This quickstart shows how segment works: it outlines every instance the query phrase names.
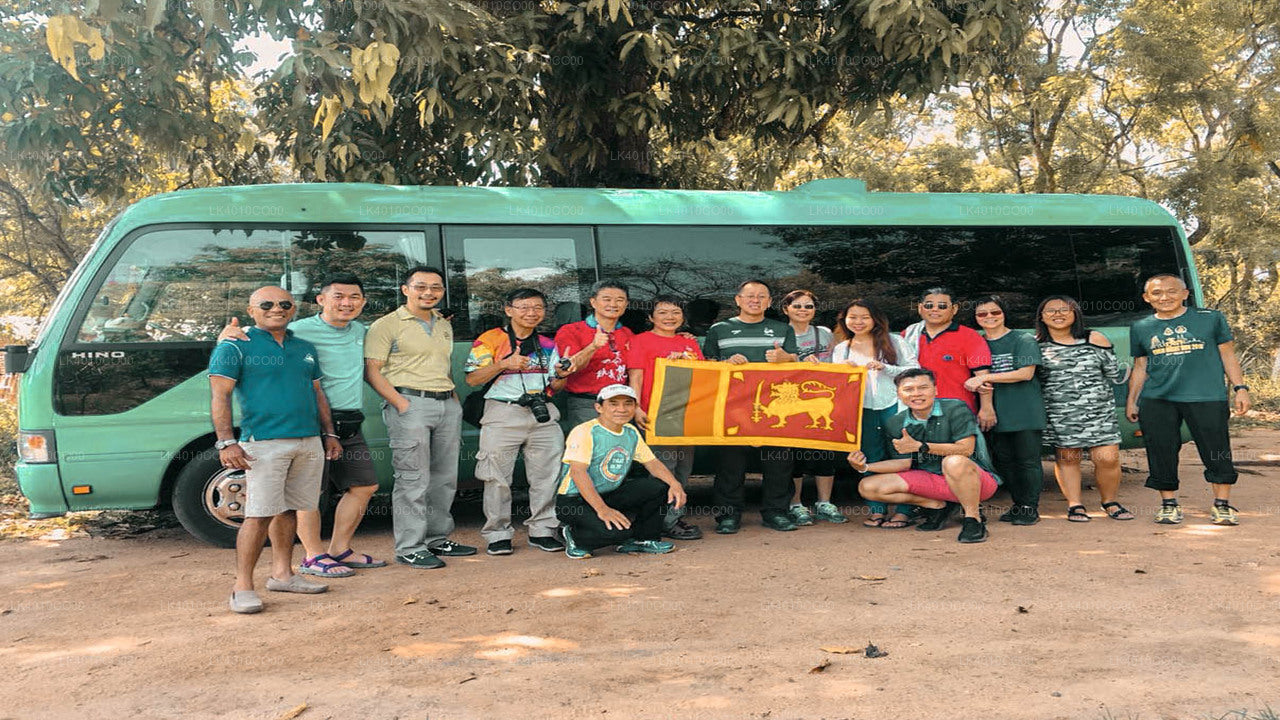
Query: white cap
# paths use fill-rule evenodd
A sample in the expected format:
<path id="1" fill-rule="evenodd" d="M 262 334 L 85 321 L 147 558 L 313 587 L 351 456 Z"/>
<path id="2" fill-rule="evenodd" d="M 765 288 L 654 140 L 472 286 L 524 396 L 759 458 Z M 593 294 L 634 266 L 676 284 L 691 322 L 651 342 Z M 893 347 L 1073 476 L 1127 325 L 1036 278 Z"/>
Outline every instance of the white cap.
<path id="1" fill-rule="evenodd" d="M 621 384 L 612 384 L 601 389 L 597 395 L 597 402 L 603 402 L 611 398 L 621 396 L 629 397 L 638 401 L 638 396 L 633 388 L 627 385 Z"/>

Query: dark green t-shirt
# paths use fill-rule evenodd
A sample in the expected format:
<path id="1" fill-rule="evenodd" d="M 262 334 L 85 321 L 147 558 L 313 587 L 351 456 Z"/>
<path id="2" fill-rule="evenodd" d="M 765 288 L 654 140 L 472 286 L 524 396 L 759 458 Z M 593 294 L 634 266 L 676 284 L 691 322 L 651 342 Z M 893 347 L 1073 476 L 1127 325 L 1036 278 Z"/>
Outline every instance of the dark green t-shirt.
<path id="1" fill-rule="evenodd" d="M 1224 315 L 1216 310 L 1189 307 L 1182 315 L 1168 319 L 1158 319 L 1154 315 L 1134 323 L 1130 330 L 1130 346 L 1133 357 L 1147 357 L 1146 371 L 1148 376 L 1141 391 L 1141 397 L 1180 402 L 1226 401 L 1225 372 L 1218 346 L 1233 339 Z"/>
<path id="2" fill-rule="evenodd" d="M 993 402 L 998 421 L 993 430 L 997 432 L 1012 432 L 1026 430 L 1043 430 L 1046 424 L 1044 403 L 1039 379 L 1034 376 L 1029 380 L 1015 383 L 993 383 Z M 1027 333 L 1012 329 L 1000 338 L 993 340 L 987 339 L 992 358 L 991 373 L 1011 372 L 1025 367 L 1042 365 L 1042 357 L 1038 343 Z"/>
<path id="3" fill-rule="evenodd" d="M 774 347 L 775 341 L 781 342 L 781 348 L 793 354 L 797 352 L 797 345 L 794 331 L 790 324 L 766 318 L 756 323 L 745 323 L 735 317 L 712 325 L 708 330 L 703 344 L 703 355 L 710 360 L 725 360 L 736 354 L 742 354 L 751 362 L 766 362 L 766 352 Z"/>

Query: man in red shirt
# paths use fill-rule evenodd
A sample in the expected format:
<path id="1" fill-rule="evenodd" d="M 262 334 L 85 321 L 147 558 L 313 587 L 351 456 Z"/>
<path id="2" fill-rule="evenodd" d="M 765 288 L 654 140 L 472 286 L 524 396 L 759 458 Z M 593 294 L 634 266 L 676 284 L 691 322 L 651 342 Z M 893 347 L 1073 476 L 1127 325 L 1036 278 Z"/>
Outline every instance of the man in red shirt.
<path id="1" fill-rule="evenodd" d="M 630 386 L 638 392 L 640 399 L 634 422 L 642 429 L 646 429 L 649 421 L 648 413 L 657 359 L 704 359 L 696 339 L 687 335 L 676 334 L 684 324 L 684 311 L 680 299 L 669 295 L 659 295 L 653 299 L 650 319 L 653 329 L 633 336 L 626 358 Z M 692 470 L 695 448 L 690 446 L 656 445 L 651 448 L 657 457 L 682 485 L 686 485 Z M 697 526 L 684 522 L 681 509 L 668 507 L 662 535 L 675 539 L 690 540 L 702 538 L 702 532 Z"/>
<path id="2" fill-rule="evenodd" d="M 959 307 L 953 299 L 953 293 L 945 287 L 934 287 L 923 291 L 918 309 L 922 321 L 909 326 L 902 334 L 905 339 L 916 343 L 919 365 L 932 371 L 936 375 L 937 397 L 963 400 L 977 416 L 981 430 L 988 430 L 995 425 L 996 417 L 990 392 L 975 395 L 964 387 L 964 382 L 972 377 L 988 374 L 992 361 L 989 346 L 984 338 L 971 328 L 959 325 L 954 319 Z"/>
<path id="3" fill-rule="evenodd" d="M 571 358 L 573 367 L 577 368 L 565 384 L 567 422 L 571 427 L 595 419 L 598 414 L 595 408 L 596 397 L 600 390 L 611 384 L 627 384 L 628 380 L 625 358 L 633 333 L 618 322 L 627 308 L 629 296 L 628 288 L 618 281 L 602 280 L 594 284 L 589 302 L 594 312 L 584 320 L 563 326 L 556 333 L 555 342 L 560 358 Z"/>

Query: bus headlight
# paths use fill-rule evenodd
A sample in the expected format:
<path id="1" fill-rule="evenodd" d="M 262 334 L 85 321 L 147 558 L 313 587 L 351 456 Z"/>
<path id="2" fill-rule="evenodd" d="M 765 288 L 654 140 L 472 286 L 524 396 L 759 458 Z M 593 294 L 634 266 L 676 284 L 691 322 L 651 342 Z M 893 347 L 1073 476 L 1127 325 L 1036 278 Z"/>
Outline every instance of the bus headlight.
<path id="1" fill-rule="evenodd" d="M 54 443 L 54 434 L 52 430 L 44 430 L 40 431 L 19 431 L 17 442 L 18 455 L 21 461 L 28 464 L 46 464 L 56 462 L 56 457 Z"/>

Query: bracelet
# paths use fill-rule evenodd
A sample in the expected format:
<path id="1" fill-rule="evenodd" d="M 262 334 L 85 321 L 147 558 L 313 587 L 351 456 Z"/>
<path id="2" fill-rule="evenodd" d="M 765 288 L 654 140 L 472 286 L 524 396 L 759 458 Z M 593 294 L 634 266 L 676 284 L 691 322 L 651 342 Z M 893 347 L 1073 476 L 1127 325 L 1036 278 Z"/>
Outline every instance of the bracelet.
<path id="1" fill-rule="evenodd" d="M 1233 391 L 1237 392 L 1241 390 L 1248 391 L 1250 390 L 1249 386 L 1244 384 L 1233 385 Z"/>
<path id="2" fill-rule="evenodd" d="M 323 433 L 322 436 L 325 437 L 330 437 L 336 439 L 340 439 L 340 438 L 337 434 L 331 433 Z"/>

